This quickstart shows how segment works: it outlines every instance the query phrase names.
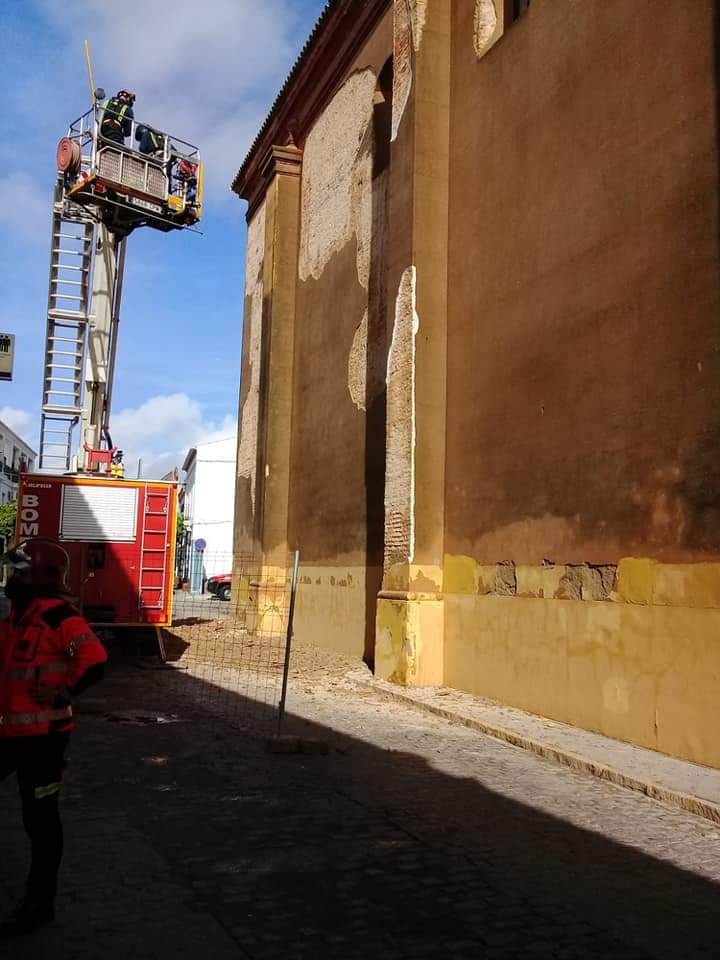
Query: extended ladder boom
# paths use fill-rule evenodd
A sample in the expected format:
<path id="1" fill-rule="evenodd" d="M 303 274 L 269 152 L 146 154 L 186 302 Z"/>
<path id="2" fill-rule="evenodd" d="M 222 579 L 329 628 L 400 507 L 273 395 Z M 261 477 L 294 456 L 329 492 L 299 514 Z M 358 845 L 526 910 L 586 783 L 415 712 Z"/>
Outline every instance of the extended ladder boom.
<path id="1" fill-rule="evenodd" d="M 129 138 L 108 127 L 107 117 L 111 110 L 102 91 L 92 89 L 93 106 L 74 122 L 57 148 L 58 175 L 53 200 L 50 271 L 43 384 L 39 469 L 59 473 L 93 469 L 103 464 L 114 477 L 121 466 L 121 452 L 109 449 L 109 420 L 117 346 L 126 238 L 136 229 L 143 226 L 165 232 L 187 229 L 201 220 L 203 168 L 197 147 L 133 119 Z M 74 454 L 73 431 L 80 424 L 77 458 Z M 86 43 L 89 78 L 92 86 L 92 71 Z M 124 91 L 119 97 L 132 97 Z"/>
<path id="2" fill-rule="evenodd" d="M 80 423 L 80 446 L 77 463 L 82 468 L 86 462 L 85 446 L 100 449 L 109 423 L 109 407 L 119 319 L 125 239 L 117 239 L 105 225 L 92 219 L 88 210 L 63 199 L 61 183 L 56 189 L 53 207 L 50 274 L 40 447 L 40 469 L 63 473 L 73 469 L 73 430 Z"/>
<path id="3" fill-rule="evenodd" d="M 60 472 L 70 471 L 72 455 L 72 432 L 82 413 L 83 366 L 90 308 L 92 263 L 96 226 L 88 211 L 64 201 L 62 180 L 58 179 L 53 204 L 50 270 L 43 386 L 39 468 Z"/>
<path id="4" fill-rule="evenodd" d="M 92 318 L 90 323 L 86 353 L 84 401 L 81 418 L 80 450 L 78 456 L 78 463 L 81 468 L 85 467 L 87 460 L 85 448 L 100 449 L 109 425 L 110 402 L 118 331 L 126 238 L 117 239 L 104 224 L 99 224 L 96 231 L 95 255 L 93 273 Z"/>

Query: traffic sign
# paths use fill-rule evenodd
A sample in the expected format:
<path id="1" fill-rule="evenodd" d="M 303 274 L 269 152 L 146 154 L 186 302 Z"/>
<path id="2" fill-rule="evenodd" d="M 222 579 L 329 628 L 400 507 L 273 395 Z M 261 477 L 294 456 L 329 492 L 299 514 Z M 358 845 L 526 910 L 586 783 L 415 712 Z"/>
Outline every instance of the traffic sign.
<path id="1" fill-rule="evenodd" d="M 12 380 L 15 340 L 15 336 L 12 334 L 0 333 L 0 380 Z"/>
<path id="2" fill-rule="evenodd" d="M 202 552 L 206 549 L 207 545 L 206 541 L 203 539 L 197 539 L 194 543 L 195 551 Z"/>

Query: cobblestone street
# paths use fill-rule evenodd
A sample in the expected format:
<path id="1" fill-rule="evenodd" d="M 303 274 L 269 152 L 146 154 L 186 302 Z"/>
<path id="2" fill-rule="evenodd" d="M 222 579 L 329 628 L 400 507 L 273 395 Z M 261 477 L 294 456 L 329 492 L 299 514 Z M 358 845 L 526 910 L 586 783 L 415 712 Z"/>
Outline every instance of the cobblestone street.
<path id="1" fill-rule="evenodd" d="M 643 797 L 561 767 L 464 728 L 338 684 L 292 691 L 290 728 L 329 741 L 328 756 L 266 754 L 264 738 L 241 731 L 212 710 L 212 689 L 192 676 L 115 666 L 104 684 L 85 698 L 64 791 L 66 851 L 58 922 L 23 943 L 22 957 L 79 960 L 130 958 L 338 958 L 694 958 L 719 956 L 720 829 L 710 822 L 669 809 Z M 4 868 L 0 877 L 0 907 L 7 911 L 22 888 L 27 852 L 13 783 L 0 787 L 0 835 Z M 125 722 L 129 716 L 150 717 L 159 713 L 176 723 Z"/>

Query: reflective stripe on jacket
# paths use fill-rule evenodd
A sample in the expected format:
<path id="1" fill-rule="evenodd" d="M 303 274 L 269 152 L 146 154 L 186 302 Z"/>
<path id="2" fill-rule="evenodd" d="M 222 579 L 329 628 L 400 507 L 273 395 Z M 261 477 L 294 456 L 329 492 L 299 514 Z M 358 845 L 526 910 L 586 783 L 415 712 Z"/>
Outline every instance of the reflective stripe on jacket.
<path id="1" fill-rule="evenodd" d="M 51 730 L 69 730 L 72 726 L 72 709 L 66 702 L 43 703 L 37 697 L 37 685 L 71 689 L 88 669 L 107 660 L 105 649 L 76 609 L 62 599 L 35 599 L 20 619 L 12 618 L 0 625 L 0 662 L 3 666 L 0 682 L 0 737 L 46 734 Z"/>
<path id="2" fill-rule="evenodd" d="M 134 117 L 134 113 L 130 105 L 116 98 L 112 98 L 104 104 L 104 111 L 101 123 L 101 129 L 107 125 L 114 128 L 120 128 L 125 136 L 130 135 L 131 125 L 131 121 Z"/>

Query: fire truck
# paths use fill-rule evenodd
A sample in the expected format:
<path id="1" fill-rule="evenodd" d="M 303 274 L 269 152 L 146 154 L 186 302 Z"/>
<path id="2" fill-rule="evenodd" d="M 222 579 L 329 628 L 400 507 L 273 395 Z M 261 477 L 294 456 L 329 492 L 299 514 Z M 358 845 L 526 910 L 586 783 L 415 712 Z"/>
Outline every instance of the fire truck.
<path id="1" fill-rule="evenodd" d="M 66 550 L 70 559 L 69 590 L 85 617 L 97 627 L 162 627 L 171 624 L 174 572 L 174 553 L 177 489 L 175 484 L 147 481 L 124 481 L 92 475 L 56 476 L 44 474 L 24 474 L 20 480 L 17 536 L 19 540 L 36 537 L 58 541 Z"/>
<path id="2" fill-rule="evenodd" d="M 99 626 L 167 625 L 171 620 L 177 491 L 176 483 L 125 480 L 121 451 L 111 443 L 110 420 L 127 241 L 140 227 L 166 232 L 195 229 L 202 216 L 203 167 L 198 148 L 158 128 L 133 118 L 127 135 L 107 137 L 109 104 L 103 89 L 95 88 L 89 49 L 85 43 L 92 106 L 68 127 L 57 148 L 57 175 L 52 210 L 51 245 L 38 474 L 21 476 L 17 530 L 18 540 L 37 535 L 60 541 L 71 557 L 70 585 L 88 620 Z M 152 130 L 152 152 L 141 151 L 143 131 Z"/>

